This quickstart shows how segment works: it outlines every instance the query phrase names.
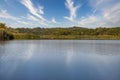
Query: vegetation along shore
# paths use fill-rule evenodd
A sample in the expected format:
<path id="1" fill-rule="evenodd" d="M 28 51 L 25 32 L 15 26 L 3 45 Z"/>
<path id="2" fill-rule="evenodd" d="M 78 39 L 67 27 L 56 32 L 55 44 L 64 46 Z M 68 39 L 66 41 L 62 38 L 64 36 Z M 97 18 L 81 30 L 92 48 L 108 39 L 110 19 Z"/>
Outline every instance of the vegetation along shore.
<path id="1" fill-rule="evenodd" d="M 107 40 L 105 39 L 110 40 L 120 40 L 120 27 L 115 27 L 109 28 L 101 27 L 94 29 L 79 27 L 73 26 L 75 27 L 63 28 L 42 28 L 38 27 L 34 28 L 15 28 L 7 27 L 4 23 L 0 23 L 0 40 L 11 40 L 16 39 L 18 40 L 27 39 L 25 40 L 34 39 L 32 40 L 36 39 L 34 40 L 39 39 L 37 40 L 44 39 L 66 39 L 85 40 L 83 39 L 88 40 Z"/>

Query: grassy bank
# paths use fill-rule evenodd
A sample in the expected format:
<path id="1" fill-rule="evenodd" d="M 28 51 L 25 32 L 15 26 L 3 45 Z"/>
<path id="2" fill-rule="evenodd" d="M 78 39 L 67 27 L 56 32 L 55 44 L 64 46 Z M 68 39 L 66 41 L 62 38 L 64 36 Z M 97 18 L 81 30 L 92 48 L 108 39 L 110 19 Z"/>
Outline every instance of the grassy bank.
<path id="1" fill-rule="evenodd" d="M 30 40 L 28 39 L 33 40 L 38 40 L 45 39 L 45 40 L 49 39 L 54 40 L 52 39 L 58 40 L 56 39 L 63 40 L 69 40 L 67 39 L 74 40 L 120 40 L 120 36 L 116 35 L 36 35 L 30 34 L 32 35 L 28 34 L 30 35 L 26 34 L 14 34 L 14 39 L 19 40 L 25 40 L 23 39 Z"/>

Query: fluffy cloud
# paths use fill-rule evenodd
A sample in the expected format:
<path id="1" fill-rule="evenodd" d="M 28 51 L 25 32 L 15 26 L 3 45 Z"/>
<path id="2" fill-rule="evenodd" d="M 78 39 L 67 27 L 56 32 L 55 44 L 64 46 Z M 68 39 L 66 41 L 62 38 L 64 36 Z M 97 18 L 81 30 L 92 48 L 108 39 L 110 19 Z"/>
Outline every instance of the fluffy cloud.
<path id="1" fill-rule="evenodd" d="M 65 18 L 73 22 L 74 22 L 74 20 L 76 17 L 76 13 L 77 11 L 80 7 L 80 5 L 78 5 L 74 6 L 74 1 L 72 0 L 66 0 L 65 4 L 68 9 L 70 12 L 70 16 L 68 17 L 63 17 Z"/>

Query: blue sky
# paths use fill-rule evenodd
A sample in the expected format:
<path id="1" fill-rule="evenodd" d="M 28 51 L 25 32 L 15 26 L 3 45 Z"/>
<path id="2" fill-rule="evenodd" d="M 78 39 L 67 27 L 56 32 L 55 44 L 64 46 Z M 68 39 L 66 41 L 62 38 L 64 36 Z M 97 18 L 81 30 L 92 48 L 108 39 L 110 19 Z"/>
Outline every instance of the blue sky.
<path id="1" fill-rule="evenodd" d="M 92 28 L 101 27 L 107 27 L 120 26 L 120 0 L 0 0 L 0 22 L 6 23 L 8 26 L 13 27 L 52 27 L 67 27 L 76 26 Z"/>

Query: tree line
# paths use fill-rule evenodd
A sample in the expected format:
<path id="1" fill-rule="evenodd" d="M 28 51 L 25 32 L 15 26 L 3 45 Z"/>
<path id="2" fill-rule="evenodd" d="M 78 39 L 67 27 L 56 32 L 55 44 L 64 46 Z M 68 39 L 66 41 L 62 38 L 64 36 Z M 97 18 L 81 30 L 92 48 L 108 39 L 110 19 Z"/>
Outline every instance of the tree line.
<path id="1" fill-rule="evenodd" d="M 0 38 L 1 40 L 16 39 L 120 39 L 120 27 L 115 27 L 109 28 L 101 27 L 94 29 L 79 27 L 73 26 L 75 27 L 62 28 L 58 27 L 60 28 L 42 28 L 38 27 L 34 28 L 13 28 L 7 27 L 4 23 L 0 23 Z"/>

